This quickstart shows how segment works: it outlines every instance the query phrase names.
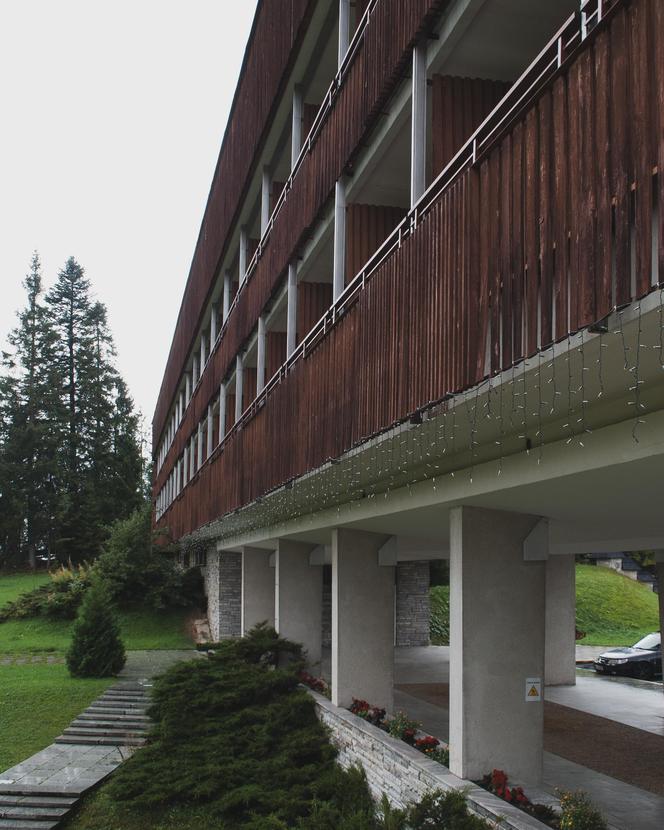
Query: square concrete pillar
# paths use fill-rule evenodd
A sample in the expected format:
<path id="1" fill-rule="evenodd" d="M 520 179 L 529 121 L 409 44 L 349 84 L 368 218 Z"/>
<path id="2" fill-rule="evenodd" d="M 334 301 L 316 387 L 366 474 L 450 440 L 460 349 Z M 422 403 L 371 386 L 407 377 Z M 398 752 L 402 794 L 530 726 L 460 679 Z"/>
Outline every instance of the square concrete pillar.
<path id="1" fill-rule="evenodd" d="M 322 638 L 322 615 L 323 569 L 322 565 L 310 565 L 309 555 L 314 546 L 287 540 L 279 540 L 275 556 L 275 627 L 279 634 L 288 639 L 302 644 L 305 650 L 308 664 L 313 668 L 319 667 L 321 660 Z"/>
<path id="2" fill-rule="evenodd" d="M 258 623 L 266 622 L 273 627 L 275 623 L 275 568 L 270 565 L 271 551 L 258 548 L 242 547 L 242 612 L 241 631 L 243 636 Z"/>
<path id="3" fill-rule="evenodd" d="M 335 529 L 332 538 L 332 701 L 337 705 L 346 707 L 350 705 L 353 697 L 364 699 L 377 706 L 392 710 L 394 662 L 394 595 L 395 567 L 379 565 L 379 549 L 387 537 L 366 532 Z"/>
<path id="4" fill-rule="evenodd" d="M 531 516 L 472 507 L 457 507 L 450 513 L 450 704 L 449 709 L 450 769 L 456 775 L 470 780 L 478 779 L 495 768 L 503 769 L 514 780 L 537 784 L 541 781 L 543 753 L 543 699 L 545 596 L 545 561 L 524 561 L 523 542 L 539 519 Z M 532 694 L 534 688 L 540 695 Z"/>
<path id="5" fill-rule="evenodd" d="M 575 656 L 576 644 L 575 635 L 576 631 L 575 620 L 576 605 L 575 586 L 575 556 L 571 555 L 550 555 L 545 564 L 545 605 L 546 609 L 545 624 L 545 685 L 574 685 L 576 681 L 576 665 Z"/>

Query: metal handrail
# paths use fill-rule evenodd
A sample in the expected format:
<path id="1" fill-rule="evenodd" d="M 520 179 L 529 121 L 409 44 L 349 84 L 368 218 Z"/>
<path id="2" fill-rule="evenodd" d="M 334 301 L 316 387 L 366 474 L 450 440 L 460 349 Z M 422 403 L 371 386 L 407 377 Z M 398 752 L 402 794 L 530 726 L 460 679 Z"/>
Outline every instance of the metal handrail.
<path id="1" fill-rule="evenodd" d="M 478 165 L 508 128 L 515 122 L 526 108 L 574 57 L 591 32 L 626 0 L 586 0 L 580 10 L 571 15 L 426 190 L 415 204 L 316 323 L 221 440 L 196 472 L 182 488 L 171 504 L 182 495 L 187 485 L 198 476 L 199 472 L 222 452 L 227 442 L 250 421 L 264 404 L 269 394 L 287 375 L 298 361 L 304 358 L 314 348 L 317 341 L 336 325 L 380 266 L 414 231 L 419 223 L 462 172 Z M 365 28 L 371 11 L 379 0 L 371 0 L 362 21 Z M 330 88 L 346 65 L 345 60 Z M 305 156 L 301 151 L 298 163 Z M 296 171 L 295 167 L 289 182 Z"/>

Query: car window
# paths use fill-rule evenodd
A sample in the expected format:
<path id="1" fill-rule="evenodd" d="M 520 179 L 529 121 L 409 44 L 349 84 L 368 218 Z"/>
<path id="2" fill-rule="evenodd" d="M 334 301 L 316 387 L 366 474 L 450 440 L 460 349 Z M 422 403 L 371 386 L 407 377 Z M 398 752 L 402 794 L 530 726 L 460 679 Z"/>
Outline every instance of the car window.
<path id="1" fill-rule="evenodd" d="M 653 633 L 648 635 L 647 635 L 635 644 L 634 648 L 646 650 L 659 650 L 661 647 L 661 639 L 659 633 Z"/>

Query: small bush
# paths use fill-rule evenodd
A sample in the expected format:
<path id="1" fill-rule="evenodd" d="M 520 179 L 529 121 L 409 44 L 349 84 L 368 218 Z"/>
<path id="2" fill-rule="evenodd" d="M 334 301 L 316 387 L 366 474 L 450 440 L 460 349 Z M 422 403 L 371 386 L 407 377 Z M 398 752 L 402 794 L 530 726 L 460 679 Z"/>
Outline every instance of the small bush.
<path id="1" fill-rule="evenodd" d="M 419 803 L 413 806 L 407 811 L 406 820 L 407 826 L 413 830 L 488 830 L 491 826 L 484 820 L 470 813 L 467 807 L 466 797 L 462 792 L 456 791 L 443 792 L 439 790 L 426 794 Z"/>
<path id="2" fill-rule="evenodd" d="M 390 735 L 395 738 L 400 739 L 409 744 L 413 745 L 415 740 L 416 735 L 421 725 L 417 721 L 410 719 L 404 712 L 398 711 L 386 724 L 387 730 Z"/>
<path id="3" fill-rule="evenodd" d="M 585 792 L 578 791 L 576 792 L 560 792 L 560 797 L 562 813 L 560 821 L 560 830 L 607 830 L 607 824 L 600 812 L 593 806 Z"/>
<path id="4" fill-rule="evenodd" d="M 120 637 L 119 628 L 111 607 L 100 585 L 94 585 L 86 593 L 72 631 L 72 643 L 66 655 L 67 665 L 71 674 L 77 677 L 105 677 L 118 674 L 125 662 L 125 651 Z"/>

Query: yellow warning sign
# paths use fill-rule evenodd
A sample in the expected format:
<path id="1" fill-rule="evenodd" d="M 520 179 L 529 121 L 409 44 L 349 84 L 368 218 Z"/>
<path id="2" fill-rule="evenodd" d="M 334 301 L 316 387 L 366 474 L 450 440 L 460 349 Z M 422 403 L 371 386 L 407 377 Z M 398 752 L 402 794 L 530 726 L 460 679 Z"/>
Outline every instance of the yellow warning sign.
<path id="1" fill-rule="evenodd" d="M 536 702 L 541 700 L 541 678 L 526 678 L 525 684 L 526 698 L 525 696 L 526 702 Z"/>

